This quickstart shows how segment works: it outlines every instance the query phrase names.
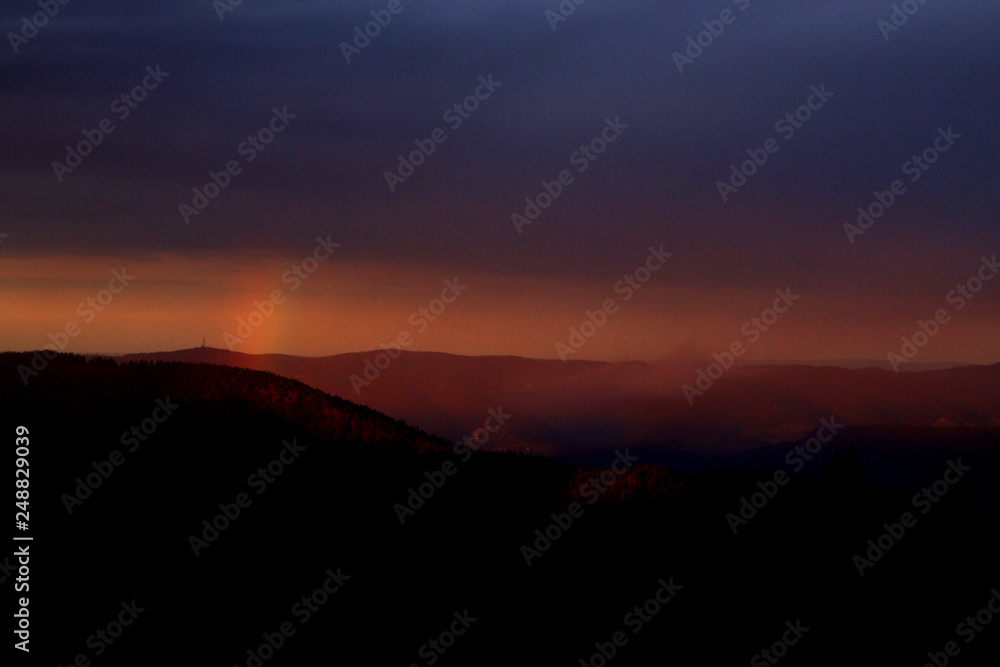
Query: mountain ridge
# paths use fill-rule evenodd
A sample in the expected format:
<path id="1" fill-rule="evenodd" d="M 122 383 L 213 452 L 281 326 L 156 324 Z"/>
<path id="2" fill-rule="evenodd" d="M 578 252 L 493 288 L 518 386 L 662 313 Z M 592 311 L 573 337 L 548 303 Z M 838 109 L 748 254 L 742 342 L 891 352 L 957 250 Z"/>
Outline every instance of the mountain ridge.
<path id="1" fill-rule="evenodd" d="M 630 362 L 540 360 L 513 356 L 474 357 L 437 352 L 403 351 L 380 370 L 364 363 L 383 351 L 308 358 L 285 355 L 253 355 L 214 348 L 190 348 L 185 350 L 115 357 L 118 362 L 133 360 L 171 360 L 221 364 L 274 372 L 375 409 L 453 441 L 481 427 L 489 409 L 502 409 L 513 416 L 488 446 L 569 458 L 587 449 L 653 443 L 683 442 L 685 447 L 724 447 L 739 439 L 776 443 L 794 441 L 832 415 L 854 426 L 1000 427 L 1000 364 L 966 366 L 901 373 L 870 367 L 856 369 L 807 365 L 770 365 L 734 366 L 706 385 L 707 376 L 698 380 L 699 367 L 691 363 L 670 365 Z M 685 386 L 698 388 L 699 394 L 686 401 Z"/>

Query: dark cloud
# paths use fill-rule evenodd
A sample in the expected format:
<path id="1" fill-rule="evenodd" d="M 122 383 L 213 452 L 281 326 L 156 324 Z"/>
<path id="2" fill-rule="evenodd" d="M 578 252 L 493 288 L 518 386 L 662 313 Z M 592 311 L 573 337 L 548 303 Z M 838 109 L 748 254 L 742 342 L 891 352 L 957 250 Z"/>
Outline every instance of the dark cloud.
<path id="1" fill-rule="evenodd" d="M 889 4 L 839 1 L 753 2 L 741 13 L 732 2 L 587 1 L 553 32 L 543 13 L 557 1 L 486 2 L 404 1 L 404 10 L 348 65 L 338 45 L 388 3 L 245 1 L 220 22 L 211 2 L 71 2 L 15 55 L 6 40 L 0 58 L 5 103 L 0 112 L 0 179 L 8 226 L 26 248 L 45 252 L 295 250 L 316 234 L 333 232 L 354 257 L 538 274 L 614 275 L 650 243 L 668 242 L 685 264 L 678 281 L 699 284 L 784 284 L 789 276 L 816 281 L 817 267 L 846 281 L 883 271 L 894 244 L 911 245 L 914 236 L 961 256 L 995 234 L 995 117 L 1000 79 L 995 41 L 1000 9 L 983 2 L 928 2 L 885 42 L 875 22 L 891 13 Z M 846 274 L 852 253 L 839 226 L 897 176 L 903 161 L 932 141 L 938 126 L 959 130 L 962 142 L 905 195 L 880 227 L 882 251 Z M 563 168 L 574 150 L 599 132 L 606 117 L 620 117 L 630 128 L 519 238 L 508 218 Z M 803 104 L 811 85 L 826 84 L 836 95 L 725 205 L 713 184 L 771 135 L 777 118 Z M 239 143 L 285 106 L 297 119 L 188 227 L 176 207 L 236 154 Z M 396 156 L 444 124 L 442 112 L 474 91 L 479 76 L 493 74 L 503 85 L 393 194 L 381 175 L 396 164 Z M 110 113 L 109 104 L 158 64 L 171 75 L 61 185 L 49 165 Z M 670 56 L 728 7 L 738 18 L 681 74 Z M 3 8 L 5 35 L 38 6 L 21 1 Z"/>

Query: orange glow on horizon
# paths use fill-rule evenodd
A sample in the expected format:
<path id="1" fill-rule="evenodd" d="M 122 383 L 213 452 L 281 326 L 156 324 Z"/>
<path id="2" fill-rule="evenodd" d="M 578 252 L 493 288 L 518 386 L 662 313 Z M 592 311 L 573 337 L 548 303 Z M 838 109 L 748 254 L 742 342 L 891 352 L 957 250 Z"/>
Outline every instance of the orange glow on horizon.
<path id="1" fill-rule="evenodd" d="M 69 352 L 114 354 L 198 347 L 205 336 L 208 346 L 226 348 L 224 333 L 237 334 L 238 321 L 253 318 L 252 334 L 233 348 L 240 352 L 318 356 L 375 349 L 407 332 L 413 339 L 408 349 L 442 351 L 469 355 L 504 354 L 555 359 L 557 343 L 568 343 L 571 327 L 578 327 L 610 297 L 619 307 L 572 358 L 616 360 L 661 360 L 693 346 L 706 355 L 728 348 L 734 340 L 747 341 L 740 328 L 774 301 L 774 290 L 677 286 L 667 276 L 654 278 L 625 303 L 607 282 L 517 276 L 469 275 L 412 265 L 349 261 L 335 256 L 323 263 L 305 280 L 282 280 L 301 257 L 259 256 L 253 258 L 204 254 L 198 257 L 159 255 L 142 258 L 54 256 L 0 260 L 0 277 L 6 306 L 0 336 L 0 348 L 7 350 L 40 349 L 72 321 L 81 329 L 65 348 Z M 830 290 L 806 294 L 748 348 L 744 359 L 882 359 L 941 300 L 933 294 L 901 303 L 881 303 L 873 296 L 845 295 Z M 996 333 L 1000 317 L 984 298 L 957 315 L 915 361 L 997 362 Z M 431 321 L 419 313 L 441 295 L 445 281 L 457 278 L 468 288 Z M 86 303 L 106 291 L 113 272 L 124 269 L 136 278 L 99 312 Z M 256 315 L 255 301 L 266 309 L 275 289 L 285 298 L 268 316 Z"/>

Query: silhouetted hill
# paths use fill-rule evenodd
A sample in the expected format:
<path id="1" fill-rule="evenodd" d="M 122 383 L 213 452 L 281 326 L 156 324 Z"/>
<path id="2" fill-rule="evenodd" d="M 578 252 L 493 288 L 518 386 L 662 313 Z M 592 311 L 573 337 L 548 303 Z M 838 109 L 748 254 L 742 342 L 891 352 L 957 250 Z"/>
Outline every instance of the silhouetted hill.
<path id="1" fill-rule="evenodd" d="M 464 458 L 442 441 L 374 412 L 275 375 L 219 366 L 179 363 L 124 363 L 60 355 L 25 388 L 15 369 L 31 355 L 1 354 L 0 399 L 11 446 L 16 424 L 30 429 L 31 488 L 33 660 L 68 665 L 82 652 L 98 664 L 248 664 L 247 648 L 256 649 L 285 623 L 294 631 L 262 665 L 313 664 L 319 661 L 430 665 L 431 645 L 465 612 L 476 620 L 453 644 L 448 637 L 439 665 L 579 665 L 620 631 L 627 640 L 608 665 L 743 664 L 781 637 L 787 621 L 810 628 L 782 661 L 783 665 L 919 664 L 954 637 L 956 622 L 983 607 L 998 579 L 991 518 L 1000 498 L 981 511 L 971 511 L 965 483 L 984 478 L 996 490 L 997 472 L 970 460 L 971 469 L 861 577 L 852 559 L 905 511 L 915 512 L 911 493 L 866 486 L 844 450 L 817 480 L 794 475 L 734 535 L 727 517 L 774 478 L 774 471 L 717 469 L 694 475 L 677 474 L 620 450 L 589 470 L 513 453 L 479 452 Z M 134 599 L 145 611 L 97 656 L 90 638 Z M 989 628 L 961 653 L 962 664 L 979 665 L 997 649 L 999 636 Z M 654 602 L 662 581 L 682 586 L 664 606 Z M 400 510 L 419 488 L 429 496 L 400 522 Z M 66 502 L 89 479 L 99 483 L 80 504 Z M 313 593 L 340 570 L 342 589 Z M 632 463 L 621 476 L 610 472 L 615 461 Z M 134 427 L 146 438 L 129 449 Z M 525 544 L 540 549 L 526 564 Z M 581 510 L 571 523 L 566 518 L 576 502 Z M 213 538 L 203 521 L 219 526 Z"/>
<path id="2" fill-rule="evenodd" d="M 488 409 L 500 406 L 512 415 L 499 444 L 507 449 L 540 453 L 576 462 L 590 461 L 590 450 L 648 444 L 675 455 L 673 461 L 691 461 L 701 468 L 740 451 L 803 440 L 831 415 L 855 428 L 1000 428 L 1000 364 L 903 373 L 871 368 L 854 369 L 798 365 L 735 367 L 707 385 L 696 383 L 696 366 L 524 359 L 517 357 L 476 357 L 404 351 L 356 394 L 350 376 L 363 377 L 366 360 L 376 359 L 377 352 L 306 358 L 283 355 L 250 355 L 209 348 L 196 349 L 122 357 L 128 359 L 155 359 L 207 362 L 272 371 L 364 404 L 449 439 L 459 438 L 481 425 Z M 686 384 L 704 390 L 689 403 L 681 389 Z"/>

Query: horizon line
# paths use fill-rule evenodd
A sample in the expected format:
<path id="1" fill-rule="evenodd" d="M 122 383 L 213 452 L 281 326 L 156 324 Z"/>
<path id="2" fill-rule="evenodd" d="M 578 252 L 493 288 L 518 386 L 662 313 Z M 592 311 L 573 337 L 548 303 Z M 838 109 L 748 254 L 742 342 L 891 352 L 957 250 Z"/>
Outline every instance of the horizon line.
<path id="1" fill-rule="evenodd" d="M 115 359 L 129 356 L 167 354 L 205 350 L 257 357 L 282 356 L 303 359 L 326 359 L 339 356 L 373 354 L 384 352 L 378 348 L 313 356 L 278 352 L 251 353 L 206 345 L 168 350 L 133 352 L 72 352 L 60 351 L 59 354 L 73 354 L 89 358 L 101 357 Z M 400 350 L 402 354 L 436 354 L 468 358 L 512 358 L 536 361 L 568 363 L 577 362 L 604 364 L 642 364 L 652 366 L 682 365 L 684 361 L 672 360 L 668 358 L 650 361 L 636 359 L 616 360 L 588 359 L 571 359 L 564 361 L 557 358 L 530 357 L 513 354 L 466 354 L 436 350 Z M 793 366 L 798 365 L 848 368 L 845 364 L 855 365 L 854 369 L 887 367 L 891 362 L 874 359 L 843 358 L 817 358 L 813 359 L 759 359 L 739 360 L 735 366 Z M 977 366 L 987 367 L 996 365 L 1000 362 L 984 363 L 941 361 L 937 362 L 910 362 L 908 370 L 951 368 Z M 33 353 L 39 350 L 4 350 L 8 353 Z M 899 370 L 904 371 L 908 369 L 904 366 Z M 704 356 L 710 358 L 710 354 L 706 352 Z"/>

